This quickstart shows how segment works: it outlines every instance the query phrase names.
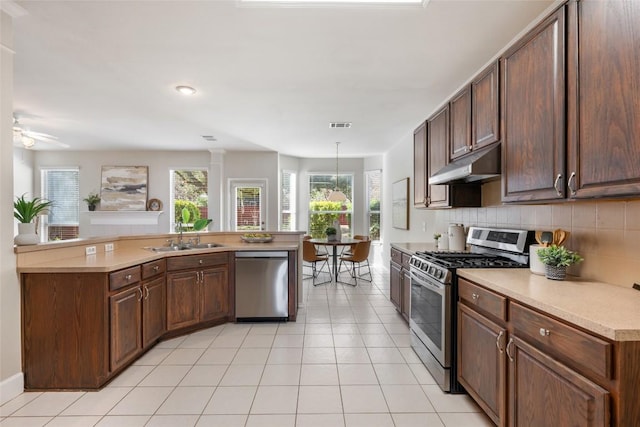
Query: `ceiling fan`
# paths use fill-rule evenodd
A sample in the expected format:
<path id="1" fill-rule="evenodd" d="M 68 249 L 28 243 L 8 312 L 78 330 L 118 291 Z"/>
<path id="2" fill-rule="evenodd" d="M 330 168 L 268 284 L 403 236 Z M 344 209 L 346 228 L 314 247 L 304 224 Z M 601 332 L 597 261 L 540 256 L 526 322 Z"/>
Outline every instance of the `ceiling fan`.
<path id="1" fill-rule="evenodd" d="M 57 140 L 58 138 L 54 136 L 38 132 L 31 131 L 23 128 L 19 123 L 17 118 L 13 117 L 13 137 L 14 145 L 23 146 L 24 148 L 31 149 L 38 143 L 42 142 L 43 143 L 52 144 L 62 148 L 68 148 L 70 146 Z"/>

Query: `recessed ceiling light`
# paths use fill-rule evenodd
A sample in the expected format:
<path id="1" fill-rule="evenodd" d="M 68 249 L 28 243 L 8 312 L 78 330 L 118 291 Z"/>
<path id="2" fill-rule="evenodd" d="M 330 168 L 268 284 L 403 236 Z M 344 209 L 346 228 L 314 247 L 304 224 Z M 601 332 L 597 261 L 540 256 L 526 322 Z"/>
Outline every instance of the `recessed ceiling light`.
<path id="1" fill-rule="evenodd" d="M 181 86 L 176 86 L 175 90 L 176 89 L 179 92 L 184 95 L 192 95 L 196 93 L 196 90 L 192 87 L 184 85 L 179 85 Z"/>

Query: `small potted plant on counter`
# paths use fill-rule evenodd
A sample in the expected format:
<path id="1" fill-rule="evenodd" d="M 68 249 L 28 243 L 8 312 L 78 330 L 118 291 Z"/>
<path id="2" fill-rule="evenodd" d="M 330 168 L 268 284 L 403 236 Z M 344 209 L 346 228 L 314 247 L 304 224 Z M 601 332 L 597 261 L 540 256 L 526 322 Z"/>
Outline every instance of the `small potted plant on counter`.
<path id="1" fill-rule="evenodd" d="M 434 239 L 434 245 L 436 250 L 440 249 L 439 248 L 439 240 L 442 236 L 441 233 L 434 233 L 433 237 Z"/>
<path id="2" fill-rule="evenodd" d="M 327 227 L 325 231 L 327 238 L 328 241 L 333 241 L 337 240 L 336 236 L 337 232 L 336 228 L 332 227 Z"/>
<path id="3" fill-rule="evenodd" d="M 545 275 L 548 279 L 555 280 L 564 280 L 566 276 L 566 270 L 568 266 L 581 262 L 583 259 L 578 253 L 567 250 L 564 246 L 551 245 L 538 250 L 537 253 L 539 258 L 545 266 Z"/>
<path id="4" fill-rule="evenodd" d="M 94 192 L 90 192 L 87 197 L 82 200 L 87 203 L 89 212 L 90 211 L 95 211 L 96 207 L 96 206 L 101 200 L 100 196 L 96 193 Z"/>
<path id="5" fill-rule="evenodd" d="M 47 212 L 49 208 L 53 206 L 53 202 L 36 197 L 31 200 L 26 200 L 24 194 L 20 197 L 16 197 L 14 204 L 14 217 L 19 221 L 18 228 L 18 234 L 14 239 L 15 245 L 27 245 L 39 243 L 39 238 L 36 231 L 37 227 L 35 221 L 41 215 Z"/>

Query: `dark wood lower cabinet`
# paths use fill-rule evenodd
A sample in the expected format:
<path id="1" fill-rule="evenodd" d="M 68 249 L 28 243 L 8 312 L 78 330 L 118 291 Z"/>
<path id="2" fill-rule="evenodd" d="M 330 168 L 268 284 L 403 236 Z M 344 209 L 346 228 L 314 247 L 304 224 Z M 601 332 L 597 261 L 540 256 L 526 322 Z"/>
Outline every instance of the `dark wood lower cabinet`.
<path id="1" fill-rule="evenodd" d="M 509 406 L 510 426 L 566 426 L 585 427 L 610 426 L 609 392 L 571 369 L 516 337 L 512 337 L 509 368 L 510 402 Z"/>
<path id="2" fill-rule="evenodd" d="M 507 334 L 506 329 L 469 308 L 463 304 L 458 304 L 458 335 L 459 339 L 458 354 L 458 378 L 460 382 L 496 425 L 504 426 L 506 421 L 506 359 L 504 350 Z"/>
<path id="3" fill-rule="evenodd" d="M 390 277 L 390 299 L 400 314 L 409 322 L 410 298 L 411 289 L 410 284 L 409 261 L 411 257 L 411 253 L 407 253 L 395 248 L 391 248 Z"/>
<path id="4" fill-rule="evenodd" d="M 174 272 L 167 274 L 167 328 L 169 331 L 186 327 L 196 324 L 199 320 L 199 297 L 200 293 L 199 286 L 199 272 L 187 271 L 181 272 Z"/>
<path id="5" fill-rule="evenodd" d="M 143 297 L 141 287 L 138 285 L 117 293 L 109 298 L 110 312 L 110 370 L 114 371 L 126 364 L 132 359 L 136 357 L 142 349 L 142 308 L 141 301 Z"/>
<path id="6" fill-rule="evenodd" d="M 142 336 L 143 342 L 142 347 L 146 348 L 158 341 L 166 331 L 166 291 L 165 276 L 163 275 L 152 280 L 142 283 L 142 290 L 144 294 L 142 301 Z"/>
<path id="7" fill-rule="evenodd" d="M 201 321 L 206 321 L 228 316 L 229 312 L 228 286 L 227 271 L 227 266 L 205 270 L 202 272 L 200 318 Z"/>
<path id="8" fill-rule="evenodd" d="M 396 307 L 399 311 L 401 308 L 402 276 L 402 266 L 391 261 L 390 266 L 390 300 Z"/>
<path id="9" fill-rule="evenodd" d="M 521 427 L 525 426 L 630 427 L 640 425 L 640 408 L 637 404 L 637 387 L 640 382 L 640 341 L 610 341 L 527 305 L 460 277 L 459 283 L 458 322 L 458 379 L 470 395 L 498 426 Z"/>

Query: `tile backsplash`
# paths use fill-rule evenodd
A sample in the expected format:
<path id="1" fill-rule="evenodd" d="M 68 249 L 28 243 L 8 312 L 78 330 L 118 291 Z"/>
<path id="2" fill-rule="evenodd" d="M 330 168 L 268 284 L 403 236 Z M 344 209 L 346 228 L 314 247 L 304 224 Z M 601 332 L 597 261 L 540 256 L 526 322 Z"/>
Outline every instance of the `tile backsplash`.
<path id="1" fill-rule="evenodd" d="M 436 212 L 436 230 L 446 230 L 449 223 L 462 223 L 466 226 L 475 225 L 481 226 L 504 227 L 551 231 L 559 228 L 572 233 L 564 246 L 579 253 L 585 258 L 583 262 L 570 268 L 569 273 L 587 279 L 605 282 L 627 287 L 640 282 L 640 200 L 614 201 L 574 201 L 543 205 L 511 205 L 507 206 L 499 204 L 499 182 L 487 184 L 483 187 L 484 207 L 441 210 Z M 493 196 L 498 195 L 497 202 Z"/>

